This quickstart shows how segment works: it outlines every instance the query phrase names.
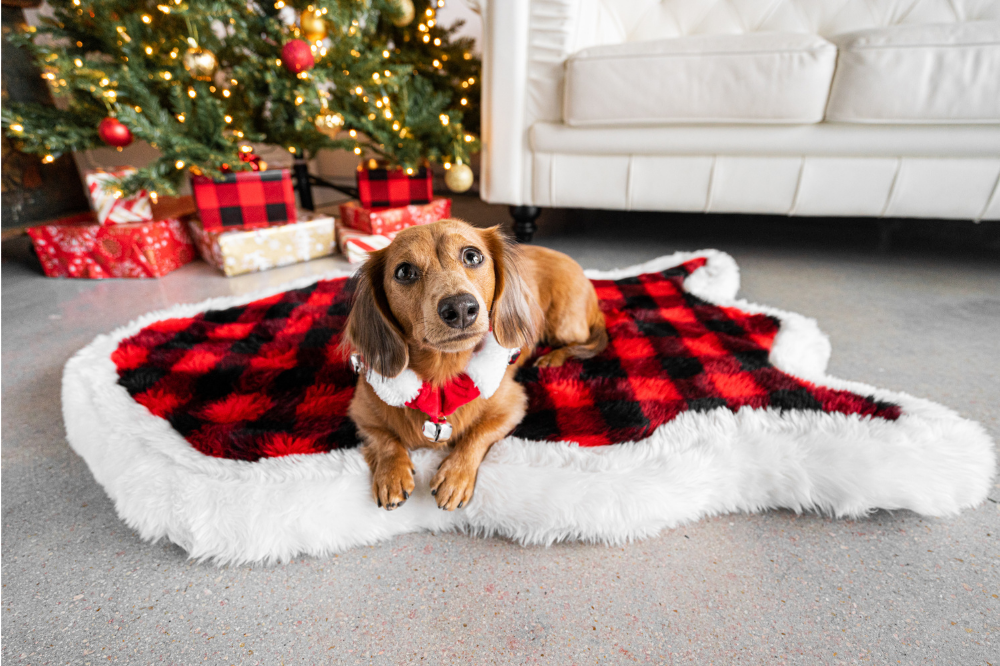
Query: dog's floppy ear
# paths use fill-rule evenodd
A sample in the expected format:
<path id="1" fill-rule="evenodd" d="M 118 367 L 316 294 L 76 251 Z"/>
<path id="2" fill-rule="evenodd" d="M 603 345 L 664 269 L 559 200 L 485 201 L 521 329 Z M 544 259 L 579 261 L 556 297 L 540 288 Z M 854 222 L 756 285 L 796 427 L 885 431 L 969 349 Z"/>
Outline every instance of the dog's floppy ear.
<path id="1" fill-rule="evenodd" d="M 534 346 L 538 338 L 543 318 L 541 310 L 523 277 L 527 268 L 519 248 L 505 237 L 498 227 L 492 227 L 481 231 L 494 265 L 495 280 L 493 301 L 490 310 L 490 320 L 494 335 L 499 343 L 505 348 L 528 348 Z"/>
<path id="2" fill-rule="evenodd" d="M 408 365 L 408 350 L 400 327 L 389 306 L 384 287 L 385 254 L 381 251 L 371 254 L 366 262 L 352 279 L 353 287 L 353 301 L 345 332 L 345 342 L 355 351 L 360 353 L 366 366 L 386 377 L 395 377 Z"/>

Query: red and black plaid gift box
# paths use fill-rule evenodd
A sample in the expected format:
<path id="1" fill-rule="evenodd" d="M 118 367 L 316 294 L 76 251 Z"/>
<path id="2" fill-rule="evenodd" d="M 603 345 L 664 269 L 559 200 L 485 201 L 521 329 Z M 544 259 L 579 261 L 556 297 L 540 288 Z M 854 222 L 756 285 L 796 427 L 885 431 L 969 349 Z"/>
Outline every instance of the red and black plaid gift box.
<path id="1" fill-rule="evenodd" d="M 357 173 L 358 194 L 363 207 L 371 209 L 396 208 L 415 204 L 427 204 L 433 199 L 431 171 L 425 167 L 421 167 L 409 175 L 401 168 L 390 169 L 386 168 L 367 168 L 359 165 Z"/>
<path id="2" fill-rule="evenodd" d="M 210 231 L 225 229 L 251 229 L 296 222 L 295 197 L 289 169 L 275 169 L 263 171 L 248 171 L 227 174 L 217 181 L 204 176 L 192 176 L 192 186 L 203 228 Z"/>

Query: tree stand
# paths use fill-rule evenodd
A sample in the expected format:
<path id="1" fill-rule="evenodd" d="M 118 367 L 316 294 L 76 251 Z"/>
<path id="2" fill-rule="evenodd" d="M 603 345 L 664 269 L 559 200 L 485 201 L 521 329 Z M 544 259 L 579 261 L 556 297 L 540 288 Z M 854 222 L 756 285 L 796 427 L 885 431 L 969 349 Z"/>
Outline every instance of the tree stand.
<path id="1" fill-rule="evenodd" d="M 534 206 L 522 206 L 510 206 L 510 212 L 514 220 L 514 229 L 516 240 L 522 243 L 530 243 L 534 234 L 537 229 L 536 221 L 541 212 L 541 208 Z"/>

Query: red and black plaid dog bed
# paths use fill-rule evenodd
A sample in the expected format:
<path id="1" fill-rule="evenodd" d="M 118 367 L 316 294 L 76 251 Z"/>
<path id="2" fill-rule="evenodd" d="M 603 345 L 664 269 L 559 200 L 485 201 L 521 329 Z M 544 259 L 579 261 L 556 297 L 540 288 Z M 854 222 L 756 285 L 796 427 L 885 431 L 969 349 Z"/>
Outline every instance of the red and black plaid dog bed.
<path id="1" fill-rule="evenodd" d="M 213 301 L 153 315 L 92 343 L 66 365 L 64 402 L 69 440 L 115 499 L 120 514 L 147 538 L 167 536 L 197 556 L 229 561 L 286 559 L 302 552 L 327 553 L 415 529 L 464 529 L 541 543 L 570 538 L 614 542 L 653 534 L 661 528 L 711 513 L 781 506 L 859 516 L 874 508 L 907 508 L 938 516 L 981 501 L 994 470 L 992 444 L 980 427 L 933 403 L 823 375 L 829 344 L 810 319 L 734 300 L 739 273 L 728 255 L 706 251 L 664 258 L 642 267 L 593 276 L 609 333 L 609 347 L 595 359 L 569 361 L 561 368 L 522 367 L 517 376 L 529 395 L 529 414 L 511 435 L 494 446 L 481 467 L 473 501 L 459 512 L 439 512 L 426 487 L 445 451 L 415 451 L 418 489 L 408 503 L 393 513 L 378 510 L 370 495 L 370 475 L 347 411 L 357 379 L 337 346 L 350 307 L 345 275 L 288 287 L 266 296 Z"/>
<path id="2" fill-rule="evenodd" d="M 745 407 L 832 412 L 895 420 L 901 415 L 899 406 L 872 397 L 818 386 L 776 369 L 767 359 L 780 323 L 775 317 L 714 305 L 683 290 L 683 279 L 706 263 L 702 258 L 663 271 L 617 280 L 594 281 L 611 340 L 607 350 L 595 359 L 571 360 L 559 368 L 522 367 L 517 377 L 529 394 L 528 414 L 513 436 L 535 440 L 575 442 L 587 447 L 642 440 L 682 412 L 725 408 L 734 412 Z M 122 341 L 113 355 L 121 386 L 151 413 L 165 419 L 199 451 L 210 456 L 246 460 L 294 454 L 320 453 L 358 445 L 357 433 L 346 412 L 357 380 L 338 348 L 349 308 L 349 295 L 344 293 L 346 277 L 320 282 L 237 307 L 206 312 L 193 317 L 163 320 Z"/>

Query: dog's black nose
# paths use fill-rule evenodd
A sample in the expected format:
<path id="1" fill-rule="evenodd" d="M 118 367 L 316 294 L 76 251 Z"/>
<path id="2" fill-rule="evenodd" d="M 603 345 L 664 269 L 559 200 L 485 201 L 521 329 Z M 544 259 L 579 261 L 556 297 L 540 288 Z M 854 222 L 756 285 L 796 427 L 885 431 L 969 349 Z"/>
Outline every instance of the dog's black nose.
<path id="1" fill-rule="evenodd" d="M 479 305 L 475 297 L 467 292 L 441 299 L 438 306 L 438 313 L 442 320 L 450 327 L 458 329 L 464 329 L 474 323 L 477 318 L 479 310 Z"/>

